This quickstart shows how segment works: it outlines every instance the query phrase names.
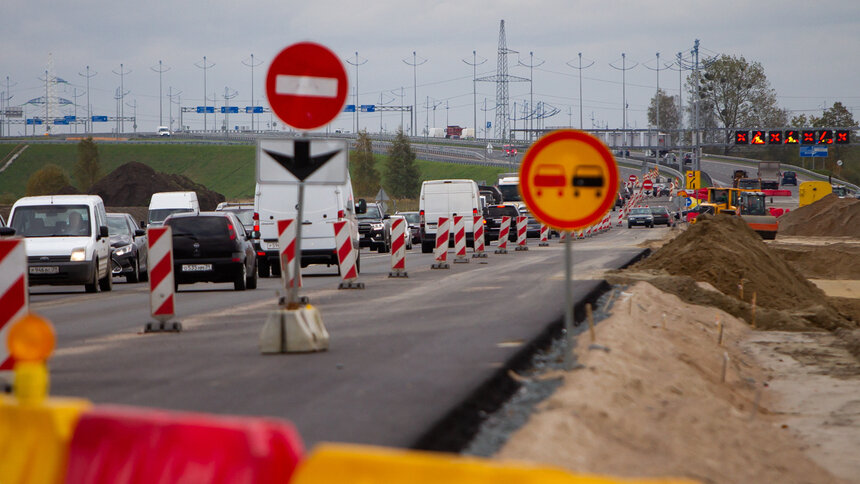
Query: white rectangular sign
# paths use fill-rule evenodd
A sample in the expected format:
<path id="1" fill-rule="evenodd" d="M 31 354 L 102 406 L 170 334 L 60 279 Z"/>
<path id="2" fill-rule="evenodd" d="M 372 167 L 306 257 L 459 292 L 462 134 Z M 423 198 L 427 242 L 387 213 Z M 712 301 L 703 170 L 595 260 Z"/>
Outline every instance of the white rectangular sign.
<path id="1" fill-rule="evenodd" d="M 300 180 L 281 163 L 276 158 L 296 161 L 296 143 L 310 142 L 309 156 L 312 159 L 329 159 L 305 179 L 305 183 L 311 185 L 345 184 L 348 176 L 348 145 L 346 140 L 336 140 L 299 138 L 282 140 L 266 139 L 258 139 L 256 154 L 256 181 L 261 184 L 298 184 Z M 300 157 L 303 152 L 299 151 Z"/>

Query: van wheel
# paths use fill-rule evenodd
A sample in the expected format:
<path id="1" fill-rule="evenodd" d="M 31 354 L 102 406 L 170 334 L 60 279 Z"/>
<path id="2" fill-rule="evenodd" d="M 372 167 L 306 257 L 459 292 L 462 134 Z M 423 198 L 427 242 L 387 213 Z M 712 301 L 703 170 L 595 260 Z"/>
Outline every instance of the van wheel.
<path id="1" fill-rule="evenodd" d="M 360 251 L 357 251 L 356 262 L 355 261 L 356 269 L 356 274 L 360 274 Z"/>
<path id="2" fill-rule="evenodd" d="M 281 270 L 280 265 L 281 264 L 278 263 L 274 264 L 270 264 L 271 269 L 271 273 L 273 277 L 281 277 Z"/>
<path id="3" fill-rule="evenodd" d="M 267 261 L 258 259 L 257 264 L 257 273 L 260 278 L 266 278 L 270 277 L 270 273 L 271 269 L 269 264 Z"/>
<path id="4" fill-rule="evenodd" d="M 433 245 L 422 241 L 422 253 L 432 253 L 434 248 Z"/>
<path id="5" fill-rule="evenodd" d="M 241 266 L 241 270 L 234 281 L 234 290 L 239 291 L 244 291 L 246 288 L 247 272 L 244 262 Z"/>
<path id="6" fill-rule="evenodd" d="M 258 280 L 258 271 L 255 263 L 255 267 L 253 267 L 249 277 L 246 281 L 246 285 L 247 289 L 256 289 Z"/>
<path id="7" fill-rule="evenodd" d="M 108 269 L 104 278 L 100 280 L 98 284 L 101 291 L 108 292 L 112 291 L 112 273 L 110 269 Z M 98 264 L 95 265 L 98 267 Z"/>
<path id="8" fill-rule="evenodd" d="M 93 273 L 92 275 L 92 279 L 90 283 L 85 284 L 85 291 L 88 293 L 97 293 L 99 288 L 98 273 L 98 261 L 94 265 Z"/>

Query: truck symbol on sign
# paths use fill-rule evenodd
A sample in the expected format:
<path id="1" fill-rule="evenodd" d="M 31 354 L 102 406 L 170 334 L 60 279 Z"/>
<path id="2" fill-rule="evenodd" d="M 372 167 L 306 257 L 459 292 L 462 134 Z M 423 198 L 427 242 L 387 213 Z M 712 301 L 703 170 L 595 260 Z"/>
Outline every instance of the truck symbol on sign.
<path id="1" fill-rule="evenodd" d="M 595 197 L 600 198 L 602 194 L 601 190 L 605 183 L 603 175 L 603 171 L 599 165 L 584 165 L 576 167 L 572 180 L 572 184 L 574 188 L 574 197 L 580 197 L 580 189 L 590 189 L 595 188 Z"/>
<path id="2" fill-rule="evenodd" d="M 534 186 L 538 188 L 537 192 L 537 196 L 542 196 L 543 188 L 558 188 L 558 196 L 562 196 L 564 187 L 566 183 L 566 179 L 563 166 L 556 164 L 545 164 L 538 166 L 536 174 L 534 178 Z"/>

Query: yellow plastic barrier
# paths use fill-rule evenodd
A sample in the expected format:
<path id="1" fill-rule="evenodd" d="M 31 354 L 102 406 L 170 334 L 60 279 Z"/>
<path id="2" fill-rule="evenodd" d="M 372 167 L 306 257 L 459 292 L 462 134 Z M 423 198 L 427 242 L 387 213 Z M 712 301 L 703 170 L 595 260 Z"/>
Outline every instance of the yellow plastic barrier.
<path id="1" fill-rule="evenodd" d="M 63 482 L 69 443 L 80 414 L 91 406 L 87 400 L 64 398 L 56 398 L 48 399 L 36 405 L 23 405 L 14 397 L 0 396 L 0 464 L 0 483 L 7 484 L 29 483 L 34 484 Z"/>
<path id="2" fill-rule="evenodd" d="M 322 444 L 315 447 L 312 453 L 302 462 L 291 480 L 291 484 L 342 483 L 383 484 L 556 484 L 666 483 L 692 483 L 696 481 L 677 479 L 619 479 L 590 475 L 575 475 L 560 469 L 535 466 L 523 463 L 502 462 L 448 454 L 390 449 L 376 447 L 342 444 Z"/>
<path id="3" fill-rule="evenodd" d="M 832 193 L 832 188 L 831 184 L 825 181 L 808 181 L 800 184 L 799 189 L 799 208 L 810 204 Z"/>

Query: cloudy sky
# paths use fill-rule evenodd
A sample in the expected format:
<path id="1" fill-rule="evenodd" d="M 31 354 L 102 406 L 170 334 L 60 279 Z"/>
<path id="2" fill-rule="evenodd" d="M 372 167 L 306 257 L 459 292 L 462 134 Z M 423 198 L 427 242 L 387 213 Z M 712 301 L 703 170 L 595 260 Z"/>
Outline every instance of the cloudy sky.
<path id="1" fill-rule="evenodd" d="M 244 65 L 254 53 L 254 100 L 264 105 L 264 79 L 269 62 L 282 48 L 306 39 L 327 45 L 344 60 L 367 62 L 359 67 L 358 104 L 401 104 L 413 104 L 413 80 L 412 51 L 425 63 L 417 67 L 418 129 L 448 124 L 473 127 L 472 67 L 473 49 L 484 63 L 477 67 L 478 76 L 495 74 L 500 20 L 505 20 L 507 47 L 520 53 L 508 55 L 509 74 L 530 77 L 529 68 L 517 64 L 533 62 L 533 98 L 560 110 L 545 122 L 545 126 L 579 126 L 578 69 L 578 52 L 591 67 L 582 71 L 582 107 L 585 127 L 622 125 L 622 72 L 611 66 L 621 67 L 622 52 L 627 56 L 626 89 L 629 127 L 647 127 L 646 109 L 658 82 L 656 52 L 661 54 L 659 85 L 672 95 L 678 95 L 679 73 L 665 68 L 681 52 L 688 59 L 695 39 L 701 39 L 701 56 L 734 55 L 761 63 L 782 107 L 795 111 L 815 114 L 839 100 L 856 113 L 860 104 L 860 2 L 853 0 L 817 2 L 790 0 L 753 2 L 737 0 L 709 1 L 476 0 L 266 1 L 181 0 L 105 1 L 5 0 L 0 8 L 0 91 L 8 91 L 14 106 L 45 94 L 44 72 L 51 57 L 55 75 L 69 82 L 59 89 L 58 96 L 77 100 L 79 116 L 86 113 L 86 66 L 91 66 L 90 97 L 94 115 L 116 115 L 121 63 L 124 69 L 125 115 L 130 117 L 137 102 L 138 131 L 154 131 L 159 124 L 159 75 L 150 69 L 164 63 L 162 124 L 169 123 L 167 92 L 171 87 L 183 107 L 203 105 L 203 58 L 215 65 L 206 73 L 207 94 L 223 106 L 226 87 L 234 95 L 230 105 L 251 105 L 251 68 Z M 480 81 L 477 86 L 477 125 L 494 119 L 495 85 Z M 400 114 L 361 114 L 361 127 L 373 131 L 397 129 Z M 529 98 L 529 82 L 510 84 L 510 98 L 520 111 Z M 342 114 L 331 128 L 353 130 L 352 114 Z M 182 122 L 195 130 L 203 127 L 202 115 L 186 114 Z M 249 126 L 250 115 L 232 115 L 229 126 Z M 28 117 L 45 109 L 25 105 Z M 352 83 L 356 68 L 345 63 Z M 174 128 L 180 122 L 174 103 Z M 268 114 L 262 116 L 263 127 L 272 120 Z M 70 106 L 58 114 L 73 114 Z M 101 132 L 114 127 L 103 123 Z"/>

